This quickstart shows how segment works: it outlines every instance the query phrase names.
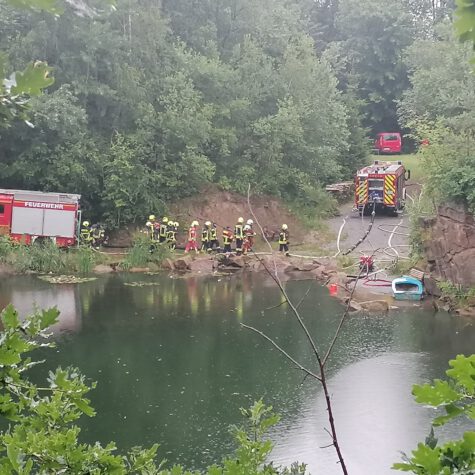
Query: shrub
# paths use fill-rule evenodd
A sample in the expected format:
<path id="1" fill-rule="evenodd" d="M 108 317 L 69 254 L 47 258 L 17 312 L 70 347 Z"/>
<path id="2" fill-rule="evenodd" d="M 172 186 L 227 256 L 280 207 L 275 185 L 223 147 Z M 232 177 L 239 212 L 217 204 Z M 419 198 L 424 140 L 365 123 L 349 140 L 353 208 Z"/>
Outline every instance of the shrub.
<path id="1" fill-rule="evenodd" d="M 160 264 L 165 259 L 171 255 L 171 252 L 166 244 L 162 244 L 156 243 L 152 245 L 147 234 L 141 233 L 137 233 L 134 238 L 133 243 L 124 260 L 121 264 L 121 267 L 126 270 L 135 267 L 143 267 L 152 262 L 153 263 Z"/>

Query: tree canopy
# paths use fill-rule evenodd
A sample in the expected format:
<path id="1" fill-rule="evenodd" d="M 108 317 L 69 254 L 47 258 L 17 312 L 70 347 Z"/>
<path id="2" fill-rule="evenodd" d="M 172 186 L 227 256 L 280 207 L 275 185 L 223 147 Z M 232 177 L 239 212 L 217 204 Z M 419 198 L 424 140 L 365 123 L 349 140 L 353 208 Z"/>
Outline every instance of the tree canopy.
<path id="1" fill-rule="evenodd" d="M 396 0 L 390 4 L 382 0 L 265 0 L 257 2 L 246 0 L 164 0 L 160 2 L 119 0 L 113 9 L 109 4 L 35 0 L 33 8 L 18 11 L 8 3 L 0 2 L 0 37 L 4 51 L 4 77 L 14 70 L 28 72 L 28 68 L 43 68 L 48 82 L 36 85 L 44 94 L 30 102 L 27 116 L 24 103 L 0 111 L 4 125 L 16 118 L 24 121 L 16 127 L 1 127 L 0 176 L 3 186 L 82 193 L 84 209 L 95 219 L 103 219 L 113 227 L 144 218 L 148 213 L 164 211 L 172 200 L 198 192 L 208 182 L 244 193 L 250 184 L 255 193 L 269 193 L 312 210 L 319 206 L 321 187 L 331 181 L 351 178 L 355 170 L 368 159 L 369 137 L 380 131 L 407 129 L 417 107 L 423 108 L 422 79 L 445 81 L 438 75 L 447 63 L 435 63 L 442 53 L 433 52 L 435 62 L 429 65 L 427 57 L 416 64 L 416 56 L 435 45 L 441 46 L 440 25 L 452 15 L 452 1 Z M 439 84 L 451 96 L 450 80 Z M 469 67 L 458 64 L 452 72 Z M 465 91 L 457 99 L 463 103 Z"/>

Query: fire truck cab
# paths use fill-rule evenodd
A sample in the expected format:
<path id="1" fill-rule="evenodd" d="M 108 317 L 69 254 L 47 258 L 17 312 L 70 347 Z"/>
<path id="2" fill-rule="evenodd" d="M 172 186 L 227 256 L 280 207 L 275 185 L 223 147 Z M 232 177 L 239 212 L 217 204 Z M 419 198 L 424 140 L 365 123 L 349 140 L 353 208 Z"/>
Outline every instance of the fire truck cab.
<path id="1" fill-rule="evenodd" d="M 74 194 L 42 192 L 34 191 L 0 189 L 0 235 L 6 235 L 17 241 L 29 244 L 46 240 L 50 240 L 60 247 L 68 247 L 76 244 L 80 219 L 80 209 L 79 205 L 80 195 Z"/>
<path id="2" fill-rule="evenodd" d="M 360 169 L 357 173 L 355 179 L 355 208 L 361 214 L 371 214 L 372 211 L 381 212 L 395 216 L 404 208 L 405 200 L 405 180 L 410 178 L 410 171 L 405 169 L 401 161 L 393 162 L 375 160 L 373 164 Z"/>

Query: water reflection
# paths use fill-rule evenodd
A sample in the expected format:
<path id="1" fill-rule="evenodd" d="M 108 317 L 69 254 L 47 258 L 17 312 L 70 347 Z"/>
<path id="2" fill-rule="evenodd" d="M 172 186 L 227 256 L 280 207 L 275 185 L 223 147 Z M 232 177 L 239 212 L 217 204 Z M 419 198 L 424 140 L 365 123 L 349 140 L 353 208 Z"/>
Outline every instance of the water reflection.
<path id="1" fill-rule="evenodd" d="M 40 306 L 58 305 L 63 313 L 61 327 L 77 333 L 59 339 L 58 352 L 48 353 L 49 366 L 78 365 L 86 375 L 99 383 L 91 398 L 99 416 L 83 421 L 83 437 L 90 441 L 116 439 L 120 448 L 161 442 L 161 455 L 190 467 L 201 468 L 229 452 L 233 446 L 228 426 L 239 422 L 239 408 L 261 397 L 282 414 L 282 421 L 272 435 L 276 442 L 275 457 L 282 462 L 300 460 L 309 463 L 313 473 L 338 474 L 332 450 L 317 448 L 328 444 L 326 415 L 320 388 L 308 382 L 302 385 L 302 375 L 265 341 L 239 326 L 244 322 L 258 327 L 277 340 L 288 352 L 308 365 L 315 363 L 304 336 L 285 305 L 280 305 L 281 295 L 272 283 L 259 274 L 243 277 L 226 276 L 173 278 L 162 275 L 114 275 L 74 286 L 55 286 L 30 277 L 19 277 L 0 284 L 0 302 L 13 301 L 25 314 L 35 302 Z M 331 389 L 342 443 L 352 474 L 389 473 L 389 465 L 398 459 L 398 449 L 408 450 L 427 434 L 431 414 L 413 403 L 410 389 L 412 384 L 443 375 L 447 360 L 459 352 L 471 352 L 475 344 L 475 327 L 466 321 L 442 314 L 409 311 L 382 316 L 352 316 L 347 322 L 329 365 Z M 299 301 L 311 283 L 311 291 L 301 307 L 302 315 L 321 348 L 327 348 L 343 308 L 313 281 L 288 283 L 288 292 L 294 301 Z M 47 373 L 47 367 L 38 369 L 38 377 Z"/>
<path id="2" fill-rule="evenodd" d="M 62 285 L 51 285 L 38 283 L 38 288 L 25 288 L 21 286 L 17 287 L 12 285 L 2 285 L 1 292 L 2 297 L 0 303 L 2 310 L 8 303 L 12 303 L 18 312 L 21 319 L 32 313 L 37 309 L 44 309 L 52 307 L 57 307 L 60 312 L 60 315 L 57 323 L 51 327 L 51 331 L 56 334 L 63 332 L 79 332 L 81 329 L 81 318 L 82 312 L 77 285 L 64 284 Z"/>
<path id="3" fill-rule="evenodd" d="M 424 377 L 425 355 L 409 353 L 389 353 L 360 361 L 342 368 L 329 382 L 333 397 L 334 414 L 338 430 L 340 444 L 350 473 L 357 475 L 365 475 L 372 473 L 382 475 L 391 473 L 390 466 L 400 458 L 398 450 L 408 450 L 427 435 L 427 413 L 413 401 L 411 393 L 412 383 Z M 336 474 L 341 472 L 333 448 L 321 449 L 332 442 L 323 428 L 328 427 L 324 397 L 319 388 L 307 393 L 301 412 L 302 416 L 285 434 L 278 434 L 273 456 L 282 463 L 290 463 L 294 457 L 307 462 L 312 473 Z"/>

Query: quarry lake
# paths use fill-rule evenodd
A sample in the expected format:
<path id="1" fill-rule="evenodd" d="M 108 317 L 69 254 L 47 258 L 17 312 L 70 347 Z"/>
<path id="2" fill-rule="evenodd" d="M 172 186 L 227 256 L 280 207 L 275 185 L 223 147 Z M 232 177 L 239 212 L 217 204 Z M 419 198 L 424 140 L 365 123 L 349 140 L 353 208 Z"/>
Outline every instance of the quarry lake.
<path id="1" fill-rule="evenodd" d="M 247 407 L 260 397 L 281 415 L 281 422 L 269 433 L 275 445 L 272 456 L 277 463 L 306 462 L 311 473 L 328 475 L 340 473 L 333 449 L 320 447 L 330 444 L 323 394 L 319 384 L 306 378 L 262 337 L 240 326 L 245 323 L 261 329 L 305 365 L 316 367 L 305 336 L 293 317 L 272 280 L 255 272 L 248 275 L 175 278 L 165 274 L 150 275 L 116 274 L 79 284 L 54 285 L 32 276 L 2 278 L 0 285 L 0 304 L 2 308 L 11 301 L 23 315 L 36 307 L 58 306 L 61 312 L 60 320 L 53 329 L 57 347 L 40 353 L 47 360 L 31 377 L 41 381 L 53 367 L 78 366 L 91 382 L 98 381 L 90 396 L 98 416 L 81 420 L 82 439 L 90 442 L 115 440 L 121 449 L 158 442 L 160 455 L 172 464 L 177 462 L 189 468 L 202 468 L 232 452 L 234 445 L 230 427 L 241 422 L 240 407 Z M 391 464 L 400 460 L 400 451 L 409 451 L 428 434 L 433 411 L 415 403 L 411 394 L 412 385 L 443 376 L 449 360 L 459 353 L 471 354 L 475 347 L 475 321 L 426 310 L 415 306 L 385 315 L 353 315 L 348 318 L 328 364 L 329 384 L 340 443 L 350 473 L 354 475 L 389 474 Z M 299 309 L 320 349 L 326 351 L 344 308 L 317 281 L 310 280 L 286 283 L 289 296 L 296 303 L 309 291 Z M 437 430 L 442 439 L 459 436 L 463 421 Z"/>

